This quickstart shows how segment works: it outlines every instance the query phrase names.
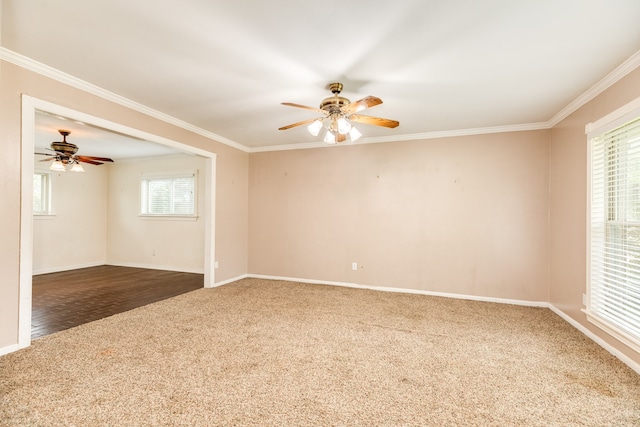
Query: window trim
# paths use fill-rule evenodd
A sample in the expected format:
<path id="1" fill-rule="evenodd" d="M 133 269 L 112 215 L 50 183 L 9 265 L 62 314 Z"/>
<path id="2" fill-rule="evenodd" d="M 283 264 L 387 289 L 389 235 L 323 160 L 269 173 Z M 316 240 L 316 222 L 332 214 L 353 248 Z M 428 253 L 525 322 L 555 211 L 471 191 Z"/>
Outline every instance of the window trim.
<path id="1" fill-rule="evenodd" d="M 198 211 L 198 169 L 190 171 L 183 171 L 156 173 L 157 172 L 143 172 L 140 176 L 138 188 L 139 192 L 138 203 L 139 201 L 138 218 L 145 220 L 162 220 L 195 221 L 199 218 Z M 187 177 L 193 177 L 194 181 L 194 214 L 161 214 L 143 213 L 143 200 L 142 183 L 144 180 L 177 179 Z"/>
<path id="2" fill-rule="evenodd" d="M 586 295 L 585 308 L 581 310 L 586 316 L 589 322 L 635 351 L 640 353 L 640 337 L 630 334 L 618 327 L 612 322 L 603 318 L 593 311 L 591 305 L 592 267 L 591 257 L 592 253 L 592 207 L 593 196 L 592 192 L 593 184 L 592 154 L 593 139 L 634 120 L 640 118 L 640 98 L 637 98 L 603 117 L 586 125 L 585 129 L 587 145 L 587 206 L 586 237 L 587 241 L 586 248 Z"/>
<path id="3" fill-rule="evenodd" d="M 50 171 L 40 170 L 35 169 L 33 173 L 34 178 L 32 182 L 32 188 L 35 184 L 35 175 L 41 175 L 46 177 L 46 210 L 40 211 L 35 211 L 35 206 L 32 199 L 32 215 L 34 218 L 45 219 L 55 216 L 53 212 L 53 197 L 52 195 L 53 191 L 52 174 Z"/>

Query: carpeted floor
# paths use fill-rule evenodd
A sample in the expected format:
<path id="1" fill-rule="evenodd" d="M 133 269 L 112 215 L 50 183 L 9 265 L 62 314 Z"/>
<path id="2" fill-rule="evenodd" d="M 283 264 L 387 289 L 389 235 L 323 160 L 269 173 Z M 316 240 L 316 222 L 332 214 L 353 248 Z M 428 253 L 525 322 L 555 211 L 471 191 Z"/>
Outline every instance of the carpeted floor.
<path id="1" fill-rule="evenodd" d="M 640 376 L 547 309 L 276 281 L 247 279 L 218 288 L 202 289 L 38 339 L 28 348 L 0 358 L 0 426 L 231 426 L 236 425 L 433 426 L 454 425 L 497 426 L 640 426 Z"/>

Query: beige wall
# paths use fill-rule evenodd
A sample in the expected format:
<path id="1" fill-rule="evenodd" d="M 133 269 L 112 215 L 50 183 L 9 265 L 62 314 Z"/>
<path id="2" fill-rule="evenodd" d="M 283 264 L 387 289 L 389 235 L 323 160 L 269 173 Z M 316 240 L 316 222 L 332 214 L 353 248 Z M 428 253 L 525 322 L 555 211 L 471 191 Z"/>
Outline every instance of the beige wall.
<path id="1" fill-rule="evenodd" d="M 463 137 L 251 154 L 250 160 L 249 269 L 250 274 L 269 275 L 456 294 L 537 302 L 547 301 L 548 229 L 548 172 L 547 163 L 549 131 L 531 131 Z M 358 262 L 358 271 L 351 271 L 352 262 Z"/>
<path id="2" fill-rule="evenodd" d="M 109 165 L 97 166 L 85 165 L 86 173 L 64 172 L 51 172 L 53 216 L 35 216 L 33 224 L 33 273 L 36 274 L 104 264 L 106 259 L 107 203 L 107 196 Z M 36 168 L 41 168 L 43 163 L 36 162 Z M 45 167 L 44 172 L 50 172 Z"/>
<path id="3" fill-rule="evenodd" d="M 587 264 L 586 253 L 587 231 L 586 226 L 587 204 L 587 141 L 585 133 L 585 124 L 599 119 L 640 96 L 640 68 L 630 74 L 557 125 L 552 131 L 549 160 L 550 168 L 550 303 L 633 360 L 640 364 L 640 355 L 617 341 L 590 324 L 582 312 L 582 294 L 586 292 L 586 278 Z"/>
<path id="4" fill-rule="evenodd" d="M 0 222 L 2 226 L 2 237 L 0 237 L 0 349 L 7 346 L 17 344 L 18 340 L 19 277 L 20 223 L 20 204 L 21 198 L 20 189 L 21 171 L 20 136 L 20 107 L 19 98 L 16 99 L 15 92 L 6 81 L 8 65 L 0 60 L 0 147 L 4 155 L 0 156 L 0 190 L 4 199 L 0 206 Z"/>
<path id="5" fill-rule="evenodd" d="M 108 200 L 107 264 L 203 273 L 204 269 L 204 206 L 206 182 L 204 178 L 205 158 L 193 155 L 181 155 L 144 159 L 135 159 L 117 162 L 110 166 Z M 196 220 L 187 219 L 145 218 L 139 216 L 140 204 L 140 178 L 142 174 L 169 173 L 177 172 L 197 171 L 198 216 Z"/>
<path id="6" fill-rule="evenodd" d="M 3 202 L 0 206 L 0 222 L 4 225 L 0 246 L 0 350 L 17 344 L 18 336 L 20 225 L 21 135 L 21 95 L 24 94 L 113 122 L 218 154 L 216 170 L 216 199 L 215 248 L 220 267 L 216 272 L 216 283 L 243 275 L 247 272 L 247 205 L 248 154 L 228 146 L 74 88 L 0 60 L 0 145 L 4 154 L 0 157 L 0 186 L 3 196 Z"/>

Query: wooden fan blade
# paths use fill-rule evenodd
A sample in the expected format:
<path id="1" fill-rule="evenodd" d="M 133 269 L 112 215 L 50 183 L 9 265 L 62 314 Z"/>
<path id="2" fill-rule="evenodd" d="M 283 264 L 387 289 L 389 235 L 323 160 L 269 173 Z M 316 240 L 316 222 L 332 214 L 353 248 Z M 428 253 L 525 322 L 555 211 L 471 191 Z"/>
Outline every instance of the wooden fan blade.
<path id="1" fill-rule="evenodd" d="M 361 111 L 365 109 L 373 107 L 377 105 L 382 104 L 382 99 L 372 96 L 368 96 L 361 99 L 350 104 L 349 104 L 342 108 L 342 111 L 347 114 Z"/>
<path id="2" fill-rule="evenodd" d="M 102 157 L 86 156 L 75 156 L 76 159 L 81 160 L 93 160 L 105 162 L 113 162 L 113 160 L 109 158 Z"/>
<path id="3" fill-rule="evenodd" d="M 313 119 L 309 119 L 295 123 L 285 126 L 279 128 L 278 130 L 286 130 L 295 127 L 311 123 L 319 119 L 317 118 L 311 118 Z"/>
<path id="4" fill-rule="evenodd" d="M 398 126 L 400 122 L 393 120 L 387 119 L 369 116 L 361 115 L 355 115 L 355 114 L 348 117 L 348 119 L 354 122 L 373 125 L 386 127 L 390 128 L 394 128 Z"/>
<path id="5" fill-rule="evenodd" d="M 340 143 L 345 141 L 346 139 L 346 135 L 345 135 L 338 133 L 336 135 L 336 143 Z"/>
<path id="6" fill-rule="evenodd" d="M 57 159 L 54 157 L 50 157 L 50 158 L 39 160 L 41 162 L 52 161 Z"/>
<path id="7" fill-rule="evenodd" d="M 57 154 L 48 153 L 44 153 L 34 152 L 35 155 L 54 156 L 53 157 L 57 156 L 55 155 Z"/>
<path id="8" fill-rule="evenodd" d="M 88 159 L 82 158 L 77 158 L 77 161 L 86 163 L 96 165 L 102 165 L 103 163 L 96 161 Z"/>
<path id="9" fill-rule="evenodd" d="M 313 111 L 324 114 L 325 115 L 327 114 L 326 111 L 320 109 L 315 107 L 311 107 L 293 103 L 284 102 L 282 105 L 300 108 Z"/>

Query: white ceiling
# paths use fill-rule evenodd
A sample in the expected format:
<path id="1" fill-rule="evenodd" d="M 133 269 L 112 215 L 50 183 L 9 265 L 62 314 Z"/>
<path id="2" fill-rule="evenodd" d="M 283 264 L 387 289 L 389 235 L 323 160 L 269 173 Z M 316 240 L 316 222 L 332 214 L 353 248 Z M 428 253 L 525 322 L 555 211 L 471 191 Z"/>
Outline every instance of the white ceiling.
<path id="1" fill-rule="evenodd" d="M 397 129 L 360 125 L 364 140 L 406 139 L 434 132 L 545 123 L 640 49 L 640 1 L 636 0 L 343 0 L 306 1 L 302 0 L 192 0 L 174 1 L 142 0 L 2 0 L 2 46 L 109 91 L 251 149 L 319 141 L 301 127 L 279 132 L 277 127 L 314 117 L 314 112 L 279 105 L 286 101 L 315 107 L 330 93 L 325 86 L 334 80 L 344 83 L 343 95 L 354 101 L 367 95 L 379 96 L 385 103 L 364 113 L 401 121 Z"/>

